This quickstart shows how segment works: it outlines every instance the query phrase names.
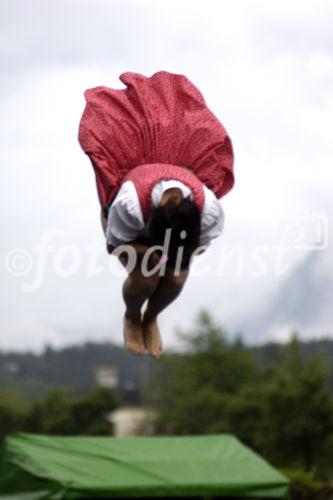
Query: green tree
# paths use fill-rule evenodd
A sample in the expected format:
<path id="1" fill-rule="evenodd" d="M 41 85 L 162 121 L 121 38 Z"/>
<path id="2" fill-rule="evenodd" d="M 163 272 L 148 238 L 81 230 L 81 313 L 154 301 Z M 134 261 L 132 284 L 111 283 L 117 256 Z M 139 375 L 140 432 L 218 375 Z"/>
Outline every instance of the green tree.
<path id="1" fill-rule="evenodd" d="M 326 456 L 330 453 L 329 444 L 333 434 L 333 404 L 332 397 L 327 387 L 325 366 L 320 358 L 312 358 L 307 361 L 301 358 L 299 339 L 294 335 L 291 340 L 285 347 L 282 361 L 271 373 L 266 392 L 268 412 L 267 417 L 269 424 L 268 440 L 270 444 L 270 451 L 281 465 L 285 463 L 301 466 L 306 470 L 310 470 Z"/>
<path id="2" fill-rule="evenodd" d="M 76 427 L 76 433 L 80 434 L 97 435 L 107 435 L 111 433 L 112 429 L 111 424 L 107 419 L 109 413 L 118 406 L 114 396 L 110 390 L 105 388 L 97 388 L 87 395 L 74 399 L 71 403 L 71 414 Z"/>
<path id="3" fill-rule="evenodd" d="M 229 404 L 227 410 L 227 417 L 229 431 L 234 434 L 242 441 L 249 446 L 265 454 L 267 450 L 267 435 L 269 431 L 268 426 L 268 414 L 267 399 L 264 386 L 261 380 L 255 384 L 246 384 L 229 400 Z"/>
<path id="4" fill-rule="evenodd" d="M 16 390 L 1 390 L 0 395 L 0 446 L 7 435 L 14 432 L 20 431 L 23 425 L 24 418 L 26 407 L 26 402 L 24 398 L 20 392 Z"/>
<path id="5" fill-rule="evenodd" d="M 19 431 L 22 426 L 22 415 L 18 411 L 2 402 L 0 404 L 0 446 L 7 435 L 8 434 Z"/>
<path id="6" fill-rule="evenodd" d="M 24 430 L 30 432 L 50 434 L 59 434 L 68 435 L 72 434 L 75 428 L 75 423 L 72 417 L 69 400 L 65 398 L 65 393 L 59 390 L 54 390 L 49 392 L 46 396 L 36 401 L 32 404 L 25 421 Z"/>
<path id="7" fill-rule="evenodd" d="M 204 311 L 198 316 L 197 325 L 189 332 L 181 334 L 186 346 L 185 352 L 166 355 L 159 365 L 159 372 L 154 374 L 148 392 L 150 402 L 159 413 L 157 432 L 164 434 L 196 434 L 229 431 L 278 466 L 285 468 L 303 468 L 307 470 L 317 469 L 318 477 L 326 478 L 332 473 L 333 453 L 333 407 L 332 396 L 327 387 L 327 371 L 321 358 L 302 358 L 298 339 L 295 334 L 289 343 L 280 349 L 279 355 L 268 365 L 256 367 L 251 350 L 245 348 L 239 339 L 228 344 L 224 331 Z"/>
<path id="8" fill-rule="evenodd" d="M 185 333 L 181 331 L 180 336 L 185 344 L 186 351 L 182 354 L 173 354 L 165 356 L 159 374 L 154 374 L 154 381 L 148 391 L 160 416 L 158 423 L 158 432 L 168 434 L 196 434 L 220 432 L 229 428 L 226 418 L 228 406 L 231 398 L 243 385 L 255 380 L 256 375 L 253 357 L 244 347 L 238 338 L 233 344 L 228 344 L 224 330 L 214 322 L 207 312 L 202 311 L 198 316 L 196 326 L 192 331 Z"/>
<path id="9" fill-rule="evenodd" d="M 24 430 L 32 432 L 61 435 L 106 435 L 112 433 L 111 425 L 106 419 L 107 415 L 118 405 L 112 393 L 108 389 L 102 388 L 98 388 L 83 396 L 69 397 L 69 395 L 61 391 L 51 391 L 43 398 L 33 403 L 25 421 Z"/>

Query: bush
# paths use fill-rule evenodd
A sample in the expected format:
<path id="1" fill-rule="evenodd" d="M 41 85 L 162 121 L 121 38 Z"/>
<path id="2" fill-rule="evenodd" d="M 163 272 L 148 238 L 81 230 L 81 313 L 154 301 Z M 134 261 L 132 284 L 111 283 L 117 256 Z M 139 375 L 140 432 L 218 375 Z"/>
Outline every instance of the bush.
<path id="1" fill-rule="evenodd" d="M 300 470 L 282 470 L 281 472 L 289 478 L 291 482 L 291 493 L 290 498 L 293 500 L 328 500 L 332 499 L 333 491 L 333 485 L 328 483 L 316 480 L 314 476 L 314 472 L 307 472 Z"/>
<path id="2" fill-rule="evenodd" d="M 42 433 L 54 435 L 108 435 L 112 433 L 112 425 L 106 420 L 107 414 L 117 407 L 117 403 L 113 395 L 110 390 L 103 388 L 97 388 L 87 394 L 80 396 L 70 397 L 62 391 L 58 390 L 51 391 L 44 397 L 39 400 L 34 402 L 26 416 L 24 426 L 24 430 L 28 432 Z"/>

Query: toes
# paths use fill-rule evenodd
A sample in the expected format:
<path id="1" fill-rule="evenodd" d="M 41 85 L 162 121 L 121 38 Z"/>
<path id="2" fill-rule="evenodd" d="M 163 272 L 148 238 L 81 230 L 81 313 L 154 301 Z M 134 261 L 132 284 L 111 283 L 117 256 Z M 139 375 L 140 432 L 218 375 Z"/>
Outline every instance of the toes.
<path id="1" fill-rule="evenodd" d="M 127 344 L 126 346 L 128 351 L 133 354 L 138 355 L 144 355 L 145 351 L 145 350 L 143 347 L 132 344 Z"/>
<path id="2" fill-rule="evenodd" d="M 144 343 L 148 354 L 152 357 L 156 359 L 160 357 L 162 350 L 162 343 L 158 326 L 156 320 L 152 320 L 144 317 L 142 322 Z"/>
<path id="3" fill-rule="evenodd" d="M 161 350 L 157 349 L 159 350 L 155 350 L 151 351 L 150 355 L 155 359 L 159 359 L 159 358 L 161 354 Z"/>
<path id="4" fill-rule="evenodd" d="M 125 317 L 124 322 L 124 332 L 125 344 L 126 348 L 131 354 L 138 355 L 145 355 L 145 346 L 143 341 L 142 334 L 141 324 L 137 325 Z"/>
<path id="5" fill-rule="evenodd" d="M 151 346 L 147 346 L 147 350 L 149 355 L 154 358 L 157 359 L 159 358 L 162 352 L 162 348 L 161 344 L 160 346 L 149 345 Z"/>
<path id="6" fill-rule="evenodd" d="M 137 354 L 140 355 L 144 355 L 145 353 L 145 347 L 140 345 L 141 346 L 137 346 L 136 351 Z"/>

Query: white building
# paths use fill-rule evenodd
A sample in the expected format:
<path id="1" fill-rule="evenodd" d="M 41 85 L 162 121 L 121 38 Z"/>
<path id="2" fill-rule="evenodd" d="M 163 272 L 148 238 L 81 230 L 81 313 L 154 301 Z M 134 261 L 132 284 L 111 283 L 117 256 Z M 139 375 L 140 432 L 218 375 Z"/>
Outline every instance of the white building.
<path id="1" fill-rule="evenodd" d="M 108 388 L 112 390 L 116 389 L 118 385 L 118 371 L 116 367 L 110 363 L 107 363 L 102 365 L 98 366 L 95 372 L 95 376 L 96 382 L 99 386 Z"/>
<path id="2" fill-rule="evenodd" d="M 157 413 L 152 409 L 147 407 L 137 406 L 124 406 L 115 410 L 109 415 L 108 419 L 113 425 L 113 435 L 120 437 L 144 435 L 152 435 L 154 432 L 154 426 Z"/>

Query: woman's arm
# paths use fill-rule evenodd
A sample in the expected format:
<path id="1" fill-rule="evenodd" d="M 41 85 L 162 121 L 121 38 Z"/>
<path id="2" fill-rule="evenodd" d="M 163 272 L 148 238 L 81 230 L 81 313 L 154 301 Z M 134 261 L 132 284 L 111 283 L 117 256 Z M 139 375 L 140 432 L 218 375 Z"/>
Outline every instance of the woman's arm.
<path id="1" fill-rule="evenodd" d="M 102 207 L 100 214 L 101 223 L 104 234 L 105 235 L 106 235 L 107 221 L 107 217 L 105 216 L 105 212 L 103 208 Z"/>
<path id="2" fill-rule="evenodd" d="M 211 241 L 221 235 L 223 231 L 224 225 L 224 212 L 221 205 L 220 200 L 216 198 L 215 194 L 204 185 L 205 199 L 205 203 L 203 212 L 201 218 L 201 231 L 199 244 L 208 247 Z"/>
<path id="3" fill-rule="evenodd" d="M 107 242 L 107 248 L 109 252 L 113 249 L 123 244 L 129 244 L 135 241 L 139 233 L 145 226 L 138 197 L 133 184 L 131 181 L 126 181 L 121 187 L 110 207 L 106 220 L 106 227 L 105 231 Z"/>

